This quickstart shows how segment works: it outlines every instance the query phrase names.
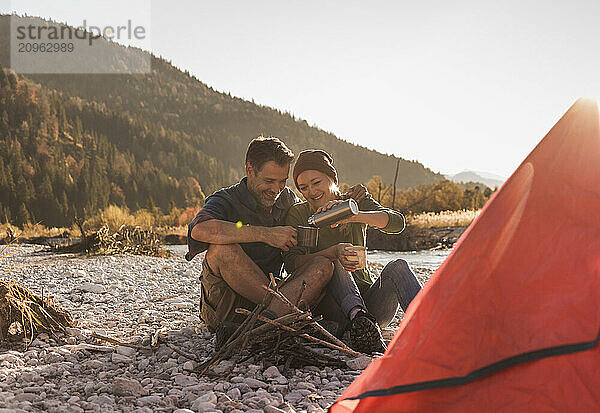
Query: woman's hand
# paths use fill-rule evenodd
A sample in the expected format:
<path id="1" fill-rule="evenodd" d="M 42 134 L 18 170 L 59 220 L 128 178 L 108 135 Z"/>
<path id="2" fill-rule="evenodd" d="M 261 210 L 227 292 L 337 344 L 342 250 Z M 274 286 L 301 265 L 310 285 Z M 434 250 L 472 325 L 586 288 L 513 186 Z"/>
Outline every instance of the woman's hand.
<path id="1" fill-rule="evenodd" d="M 339 260 L 344 269 L 350 272 L 357 270 L 359 266 L 358 260 L 353 260 L 349 257 L 353 257 L 357 256 L 357 251 L 349 251 L 345 249 L 348 247 L 354 246 L 350 243 L 339 243 L 329 248 L 332 248 L 331 254 L 335 259 Z"/>
<path id="2" fill-rule="evenodd" d="M 340 203 L 344 202 L 344 200 L 332 200 L 323 206 L 319 207 L 315 212 L 315 214 L 322 212 L 323 212 L 330 209 L 334 206 Z"/>
<path id="3" fill-rule="evenodd" d="M 362 222 L 362 218 L 364 214 L 360 212 L 345 219 L 344 219 L 330 225 L 331 228 L 334 228 L 341 224 L 353 222 Z M 340 203 L 345 202 L 344 200 L 335 200 L 327 202 L 327 204 L 321 207 L 316 210 L 315 214 L 331 209 L 334 206 Z"/>
<path id="4" fill-rule="evenodd" d="M 358 203 L 369 196 L 368 190 L 365 186 L 361 184 L 357 184 L 349 188 L 349 189 L 343 196 L 344 199 L 352 198 Z"/>

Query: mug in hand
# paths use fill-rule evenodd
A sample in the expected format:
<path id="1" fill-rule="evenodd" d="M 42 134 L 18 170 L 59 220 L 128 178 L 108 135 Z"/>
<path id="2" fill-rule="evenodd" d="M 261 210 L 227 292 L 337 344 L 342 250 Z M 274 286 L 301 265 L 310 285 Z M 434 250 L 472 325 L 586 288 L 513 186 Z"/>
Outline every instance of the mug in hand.
<path id="1" fill-rule="evenodd" d="M 315 248 L 317 247 L 318 239 L 318 228 L 312 227 L 299 226 L 297 229 L 297 238 L 298 246 L 306 247 Z"/>
<path id="2" fill-rule="evenodd" d="M 364 269 L 366 266 L 366 247 L 362 246 L 356 246 L 352 245 L 354 246 L 345 247 L 345 250 L 349 251 L 353 251 L 357 253 L 357 255 L 355 256 L 350 256 L 349 255 L 348 260 L 358 262 L 358 266 L 357 270 Z"/>

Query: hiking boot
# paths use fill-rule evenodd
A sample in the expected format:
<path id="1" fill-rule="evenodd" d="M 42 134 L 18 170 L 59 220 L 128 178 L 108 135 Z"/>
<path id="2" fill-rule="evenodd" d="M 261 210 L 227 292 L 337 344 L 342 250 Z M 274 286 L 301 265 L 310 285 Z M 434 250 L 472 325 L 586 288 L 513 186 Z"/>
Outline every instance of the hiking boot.
<path id="1" fill-rule="evenodd" d="M 384 353 L 386 349 L 386 345 L 382 338 L 381 331 L 374 317 L 370 314 L 361 310 L 351 321 L 349 329 L 350 341 L 350 347 L 359 352 L 368 354 L 379 353 Z"/>
<path id="2" fill-rule="evenodd" d="M 240 325 L 241 324 L 230 321 L 223 321 L 218 325 L 216 329 L 216 333 L 215 350 L 217 351 L 221 349 L 227 342 Z"/>
<path id="3" fill-rule="evenodd" d="M 332 335 L 339 339 L 341 339 L 343 335 L 344 330 L 340 324 L 334 321 L 326 320 L 322 320 L 317 323 L 324 329 Z M 324 334 L 319 330 L 313 326 L 309 326 L 308 329 L 310 335 L 316 338 L 326 341 L 330 341 L 329 337 Z"/>

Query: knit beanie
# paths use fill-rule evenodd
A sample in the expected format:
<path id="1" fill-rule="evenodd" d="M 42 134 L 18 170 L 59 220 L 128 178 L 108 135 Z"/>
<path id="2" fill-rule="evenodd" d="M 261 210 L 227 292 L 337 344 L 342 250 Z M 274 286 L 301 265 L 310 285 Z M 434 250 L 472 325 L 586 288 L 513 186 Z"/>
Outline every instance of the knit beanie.
<path id="1" fill-rule="evenodd" d="M 296 186 L 298 189 L 297 177 L 303 172 L 307 170 L 317 170 L 327 175 L 333 179 L 336 184 L 338 184 L 338 179 L 336 170 L 333 165 L 333 158 L 326 152 L 322 150 L 305 150 L 300 153 L 293 169 L 293 178 Z"/>

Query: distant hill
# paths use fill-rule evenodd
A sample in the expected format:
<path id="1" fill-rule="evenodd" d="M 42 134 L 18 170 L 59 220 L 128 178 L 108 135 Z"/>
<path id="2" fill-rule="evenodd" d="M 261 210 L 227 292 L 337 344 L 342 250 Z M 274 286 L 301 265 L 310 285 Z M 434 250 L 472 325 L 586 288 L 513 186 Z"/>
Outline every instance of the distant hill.
<path id="1" fill-rule="evenodd" d="M 497 175 L 492 174 L 483 172 L 464 171 L 454 175 L 445 175 L 446 178 L 454 182 L 459 183 L 478 182 L 482 183 L 491 189 L 499 187 L 504 183 L 505 179 Z"/>
<path id="2" fill-rule="evenodd" d="M 304 148 L 323 148 L 332 154 L 343 182 L 351 184 L 365 182 L 379 174 L 388 185 L 393 181 L 397 158 L 346 142 L 287 113 L 215 91 L 185 71 L 179 70 L 163 59 L 152 56 L 152 73 L 131 75 L 17 75 L 6 69 L 0 70 L 0 221 L 20 224 L 31 220 L 40 221 L 49 226 L 70 224 L 74 215 L 87 216 L 112 203 L 134 209 L 156 206 L 167 212 L 174 207 L 195 206 L 202 202 L 204 196 L 223 186 L 232 184 L 242 177 L 244 154 L 249 141 L 260 134 L 277 136 L 283 139 L 296 154 Z M 436 182 L 444 178 L 418 162 L 400 159 L 397 188 L 401 189 Z M 1 15 L 0 23 L 0 65 L 8 67 L 9 16 Z M 115 64 L 123 64 L 126 55 L 140 51 L 100 39 L 113 51 Z"/>

